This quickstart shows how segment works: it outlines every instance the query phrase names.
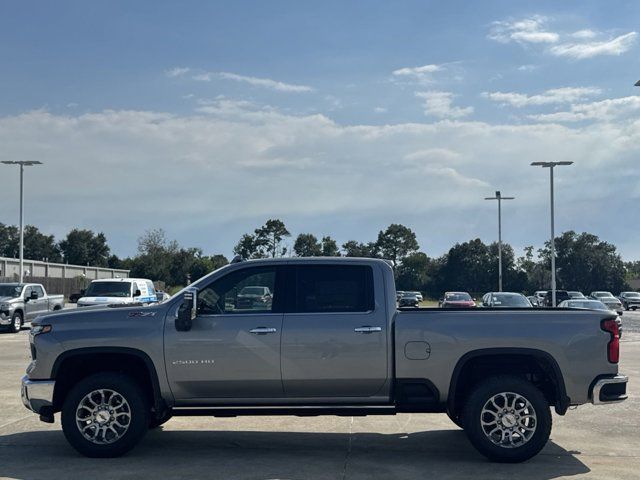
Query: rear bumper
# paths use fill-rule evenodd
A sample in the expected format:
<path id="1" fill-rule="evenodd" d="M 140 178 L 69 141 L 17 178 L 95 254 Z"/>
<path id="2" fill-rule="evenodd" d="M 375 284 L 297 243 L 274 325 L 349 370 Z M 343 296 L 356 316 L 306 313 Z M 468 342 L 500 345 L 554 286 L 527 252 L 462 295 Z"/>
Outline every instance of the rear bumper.
<path id="1" fill-rule="evenodd" d="M 39 414 L 43 414 L 53 406 L 53 397 L 55 385 L 55 380 L 31 380 L 25 375 L 22 379 L 21 395 L 24 406 L 34 412 Z"/>
<path id="2" fill-rule="evenodd" d="M 591 402 L 595 405 L 618 403 L 627 399 L 626 387 L 628 382 L 628 376 L 618 374 L 614 376 L 601 377 L 593 385 L 591 397 Z"/>

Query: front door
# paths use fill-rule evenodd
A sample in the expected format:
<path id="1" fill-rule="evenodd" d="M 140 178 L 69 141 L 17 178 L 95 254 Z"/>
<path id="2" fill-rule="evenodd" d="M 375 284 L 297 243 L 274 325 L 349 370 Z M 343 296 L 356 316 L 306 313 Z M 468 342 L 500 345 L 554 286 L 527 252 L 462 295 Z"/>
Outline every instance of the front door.
<path id="1" fill-rule="evenodd" d="M 279 283 L 278 267 L 249 266 L 229 273 L 199 290 L 197 311 L 192 330 L 185 332 L 176 331 L 174 322 L 168 319 L 165 326 L 165 359 L 169 383 L 178 404 L 209 403 L 228 403 L 233 399 L 283 397 L 280 364 L 280 344 L 282 329 L 282 313 Z"/>
<path id="2" fill-rule="evenodd" d="M 30 298 L 32 293 L 34 290 L 32 286 L 27 286 L 23 292 L 25 305 L 25 321 L 29 322 L 39 315 L 40 309 L 39 300 L 33 300 Z"/>
<path id="3" fill-rule="evenodd" d="M 289 397 L 363 397 L 384 396 L 388 391 L 388 330 L 384 301 L 375 302 L 374 293 L 374 283 L 382 287 L 382 273 L 368 265 L 328 265 L 300 265 L 295 268 L 296 294 L 292 313 L 284 314 L 282 346 L 282 372 L 285 394 Z"/>

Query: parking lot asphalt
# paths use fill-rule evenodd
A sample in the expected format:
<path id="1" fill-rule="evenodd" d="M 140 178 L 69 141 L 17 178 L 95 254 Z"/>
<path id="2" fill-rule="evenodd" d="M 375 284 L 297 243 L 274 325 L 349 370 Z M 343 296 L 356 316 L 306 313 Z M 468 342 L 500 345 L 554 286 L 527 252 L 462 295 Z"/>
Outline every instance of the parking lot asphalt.
<path id="1" fill-rule="evenodd" d="M 0 478 L 33 479 L 211 478 L 230 479 L 467 479 L 634 479 L 640 478 L 640 386 L 637 381 L 640 375 L 640 312 L 625 312 L 620 371 L 630 376 L 629 399 L 621 404 L 606 406 L 584 405 L 562 417 L 555 415 L 551 439 L 540 455 L 525 463 L 513 465 L 491 464 L 474 450 L 461 430 L 451 423 L 445 415 L 427 414 L 408 414 L 374 417 L 245 417 L 218 419 L 201 417 L 172 419 L 162 428 L 149 432 L 141 444 L 128 455 L 117 459 L 90 459 L 80 456 L 67 443 L 61 431 L 58 414 L 54 425 L 44 424 L 22 406 L 19 393 L 20 380 L 29 361 L 27 329 L 18 334 L 0 334 Z"/>

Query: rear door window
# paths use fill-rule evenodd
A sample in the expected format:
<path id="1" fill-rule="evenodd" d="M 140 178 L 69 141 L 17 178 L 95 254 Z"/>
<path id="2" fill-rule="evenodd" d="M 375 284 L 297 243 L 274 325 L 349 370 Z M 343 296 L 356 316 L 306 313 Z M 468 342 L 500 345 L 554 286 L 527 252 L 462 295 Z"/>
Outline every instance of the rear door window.
<path id="1" fill-rule="evenodd" d="M 348 312 L 368 312 L 374 310 L 373 281 L 373 273 L 371 267 L 358 265 L 307 265 L 297 267 L 295 311 L 301 313 Z"/>

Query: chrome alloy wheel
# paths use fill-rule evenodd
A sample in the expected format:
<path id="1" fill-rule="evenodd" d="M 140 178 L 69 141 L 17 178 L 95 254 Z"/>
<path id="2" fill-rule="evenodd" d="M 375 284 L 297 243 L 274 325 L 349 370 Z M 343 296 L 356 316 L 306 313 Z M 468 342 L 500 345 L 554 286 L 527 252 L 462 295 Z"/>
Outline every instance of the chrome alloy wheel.
<path id="1" fill-rule="evenodd" d="M 82 398 L 76 409 L 76 425 L 85 439 L 96 444 L 111 444 L 120 439 L 127 431 L 131 423 L 131 409 L 125 398 L 118 392 L 108 389 L 99 389 L 91 392 Z"/>
<path id="2" fill-rule="evenodd" d="M 487 401 L 482 409 L 480 419 L 483 432 L 494 444 L 504 448 L 514 448 L 519 447 L 527 443 L 535 433 L 537 425 L 537 419 L 535 410 L 529 401 L 521 395 L 513 392 L 501 392 L 493 396 Z"/>

